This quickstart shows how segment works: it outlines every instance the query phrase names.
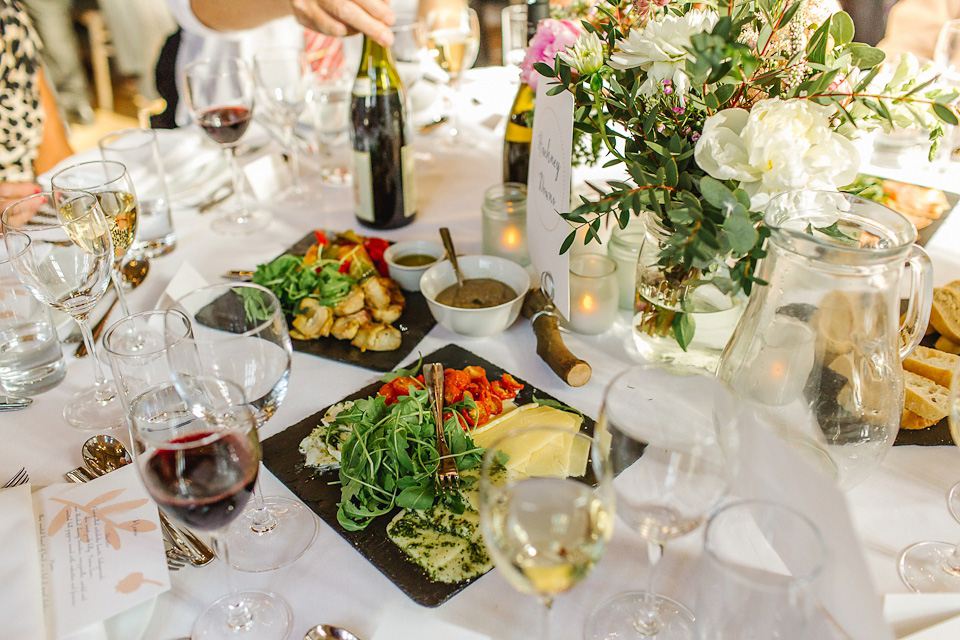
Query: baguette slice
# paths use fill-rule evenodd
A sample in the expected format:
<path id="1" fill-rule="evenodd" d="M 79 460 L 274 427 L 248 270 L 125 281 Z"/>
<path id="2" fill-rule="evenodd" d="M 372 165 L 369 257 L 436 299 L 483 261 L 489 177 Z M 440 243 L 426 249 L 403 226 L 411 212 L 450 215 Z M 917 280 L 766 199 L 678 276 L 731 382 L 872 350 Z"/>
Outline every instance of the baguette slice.
<path id="1" fill-rule="evenodd" d="M 904 379 L 906 390 L 904 407 L 908 410 L 927 420 L 938 422 L 948 415 L 949 405 L 949 390 L 931 380 L 910 371 L 904 370 Z"/>
<path id="2" fill-rule="evenodd" d="M 960 354 L 960 343 L 957 343 L 944 336 L 940 336 L 935 342 L 934 347 L 938 350 L 954 354 Z"/>
<path id="3" fill-rule="evenodd" d="M 918 346 L 910 356 L 903 360 L 903 368 L 933 381 L 949 390 L 955 373 L 960 369 L 960 356 L 935 349 L 922 346 Z"/>
<path id="4" fill-rule="evenodd" d="M 934 288 L 932 309 L 930 315 L 930 324 L 942 335 L 956 343 L 960 343 L 960 289 L 948 287 L 938 287 Z"/>
<path id="5" fill-rule="evenodd" d="M 935 424 L 938 421 L 927 420 L 907 409 L 904 409 L 901 422 L 901 429 L 916 430 L 927 428 Z"/>

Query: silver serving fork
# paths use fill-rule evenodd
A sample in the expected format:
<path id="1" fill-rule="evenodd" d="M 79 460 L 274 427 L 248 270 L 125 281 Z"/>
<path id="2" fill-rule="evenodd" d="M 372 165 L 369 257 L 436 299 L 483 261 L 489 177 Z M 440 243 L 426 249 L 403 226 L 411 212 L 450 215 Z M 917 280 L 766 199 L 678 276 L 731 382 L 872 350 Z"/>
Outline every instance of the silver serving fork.
<path id="1" fill-rule="evenodd" d="M 438 477 L 438 482 L 442 490 L 454 489 L 459 486 L 459 474 L 455 461 L 451 455 L 444 436 L 443 427 L 442 411 L 444 395 L 444 378 L 442 365 L 438 363 L 424 365 L 424 378 L 435 421 L 436 445 L 439 456 Z"/>
<path id="2" fill-rule="evenodd" d="M 10 488 L 19 486 L 25 484 L 29 481 L 29 476 L 24 467 L 22 467 L 9 481 L 2 486 L 2 488 Z"/>

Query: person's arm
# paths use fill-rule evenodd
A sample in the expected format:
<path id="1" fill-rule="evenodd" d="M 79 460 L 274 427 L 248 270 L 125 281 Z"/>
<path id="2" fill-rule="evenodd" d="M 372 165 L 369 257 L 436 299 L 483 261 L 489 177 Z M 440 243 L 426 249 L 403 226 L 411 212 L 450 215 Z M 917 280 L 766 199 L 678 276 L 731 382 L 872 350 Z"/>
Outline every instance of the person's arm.
<path id="1" fill-rule="evenodd" d="M 221 0 L 190 0 L 190 6 L 195 16 L 203 25 L 218 31 L 230 31 L 254 28 L 281 17 L 292 15 L 304 26 L 325 34 L 340 37 L 360 32 L 387 46 L 393 43 L 393 35 L 389 27 L 394 22 L 394 14 L 385 0 L 235 0 L 228 2 Z"/>
<path id="2" fill-rule="evenodd" d="M 34 164 L 34 173 L 38 175 L 52 168 L 59 162 L 65 158 L 73 155 L 73 150 L 69 143 L 66 130 L 58 112 L 54 96 L 46 81 L 43 69 L 38 69 L 38 81 L 40 96 L 40 103 L 44 117 L 43 135 Z"/>

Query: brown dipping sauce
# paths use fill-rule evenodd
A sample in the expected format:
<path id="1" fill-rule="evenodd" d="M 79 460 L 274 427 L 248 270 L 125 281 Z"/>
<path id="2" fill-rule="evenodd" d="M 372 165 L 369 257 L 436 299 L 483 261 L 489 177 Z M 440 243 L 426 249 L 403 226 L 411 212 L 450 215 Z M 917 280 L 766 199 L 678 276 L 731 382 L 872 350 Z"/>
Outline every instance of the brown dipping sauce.
<path id="1" fill-rule="evenodd" d="M 446 288 L 437 295 L 436 301 L 447 306 L 469 309 L 481 309 L 496 306 L 511 301 L 517 297 L 517 293 L 509 286 L 499 281 L 489 278 L 465 279 L 461 290 L 456 283 Z"/>
<path id="2" fill-rule="evenodd" d="M 417 267 L 427 265 L 436 262 L 436 258 L 430 255 L 424 254 L 408 254 L 399 257 L 393 260 L 397 265 L 408 267 Z"/>

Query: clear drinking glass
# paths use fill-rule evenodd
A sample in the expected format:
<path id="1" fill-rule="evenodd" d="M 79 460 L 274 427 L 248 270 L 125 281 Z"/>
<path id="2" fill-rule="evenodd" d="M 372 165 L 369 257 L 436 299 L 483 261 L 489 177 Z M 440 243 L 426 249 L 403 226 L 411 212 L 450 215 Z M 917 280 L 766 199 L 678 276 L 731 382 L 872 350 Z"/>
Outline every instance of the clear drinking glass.
<path id="1" fill-rule="evenodd" d="M 184 68 L 184 99 L 195 120 L 208 136 L 222 147 L 231 168 L 235 198 L 235 204 L 225 205 L 230 208 L 213 222 L 212 229 L 225 234 L 242 234 L 251 233 L 265 228 L 271 222 L 272 216 L 258 207 L 249 208 L 246 199 L 245 180 L 236 157 L 236 148 L 252 120 L 254 99 L 254 79 L 247 65 L 240 57 L 214 58 L 195 60 Z"/>
<path id="2" fill-rule="evenodd" d="M 301 178 L 298 146 L 298 142 L 294 134 L 297 122 L 312 97 L 314 86 L 311 67 L 308 55 L 301 48 L 291 47 L 270 47 L 256 53 L 254 57 L 253 70 L 256 84 L 263 101 L 282 127 L 285 147 L 290 159 L 291 185 L 286 193 L 280 194 L 279 198 L 302 197 L 307 191 Z"/>
<path id="3" fill-rule="evenodd" d="M 537 426 L 517 429 L 507 433 L 487 449 L 483 459 L 480 483 L 480 515 L 483 538 L 496 567 L 517 590 L 535 596 L 544 606 L 542 639 L 551 640 L 550 610 L 556 597 L 572 588 L 590 572 L 601 557 L 612 534 L 614 518 L 614 501 L 607 447 L 587 435 L 561 427 Z M 540 452 L 556 453 L 547 464 L 538 456 L 538 463 L 529 464 L 531 443 L 538 443 Z"/>
<path id="4" fill-rule="evenodd" d="M 191 382 L 196 376 L 209 375 L 238 384 L 254 408 L 260 426 L 270 419 L 286 395 L 292 352 L 292 346 L 286 322 L 276 296 L 269 290 L 250 282 L 214 285 L 196 290 L 177 300 L 171 308 L 185 315 L 190 321 L 192 336 L 169 345 L 168 356 L 173 377 L 184 398 L 191 400 L 195 395 Z M 223 534 L 231 546 L 231 561 L 236 569 L 255 572 L 271 570 L 288 565 L 301 557 L 314 540 L 318 530 L 318 518 L 299 501 L 277 496 L 264 497 L 257 486 L 253 504 L 240 515 Z M 174 331 L 180 319 L 173 317 Z"/>
<path id="5" fill-rule="evenodd" d="M 228 382 L 211 378 L 197 378 L 194 390 L 202 393 L 206 410 L 202 415 L 194 414 L 191 405 L 183 400 L 172 383 L 153 386 L 136 397 L 131 404 L 130 413 L 134 457 L 141 479 L 151 496 L 165 512 L 188 527 L 210 531 L 217 555 L 224 561 L 231 593 L 209 606 L 195 622 L 191 637 L 197 639 L 285 640 L 288 636 L 292 620 L 291 608 L 280 596 L 264 591 L 238 591 L 233 583 L 233 572 L 230 567 L 229 547 L 222 534 L 225 527 L 240 514 L 252 491 L 258 472 L 261 453 L 255 412 L 245 401 L 241 390 Z"/>
<path id="6" fill-rule="evenodd" d="M 428 39 L 428 46 L 437 63 L 449 75 L 448 90 L 445 99 L 449 101 L 450 124 L 449 133 L 452 141 L 458 141 L 463 138 L 459 134 L 459 111 L 461 107 L 459 98 L 460 80 L 462 71 L 473 66 L 478 55 L 480 33 L 477 12 L 464 6 L 459 8 L 453 7 L 444 7 L 429 11 L 425 19 Z"/>
<path id="7" fill-rule="evenodd" d="M 587 639 L 627 639 L 688 640 L 694 637 L 694 616 L 685 606 L 655 591 L 655 570 L 668 541 L 697 529 L 723 498 L 733 475 L 730 462 L 736 447 L 736 399 L 729 389 L 712 375 L 700 370 L 672 365 L 637 365 L 617 375 L 607 387 L 594 437 L 608 445 L 618 515 L 646 541 L 651 564 L 645 590 L 617 595 L 593 612 L 586 626 Z"/>
<path id="8" fill-rule="evenodd" d="M 113 268 L 111 275 L 122 312 L 126 316 L 131 314 L 123 289 L 121 266 L 136 238 L 139 224 L 139 206 L 133 182 L 125 165 L 114 160 L 97 160 L 75 164 L 65 168 L 51 177 L 51 186 L 55 196 L 62 191 L 84 191 L 96 195 L 110 228 L 114 252 Z"/>
<path id="9" fill-rule="evenodd" d="M 123 409 L 113 383 L 107 380 L 97 352 L 88 320 L 89 313 L 102 298 L 109 284 L 114 253 L 110 227 L 96 196 L 84 192 L 60 191 L 55 199 L 53 193 L 42 192 L 17 201 L 6 208 L 1 217 L 4 241 L 18 275 L 32 295 L 41 301 L 73 317 L 79 326 L 93 364 L 95 384 L 79 391 L 68 401 L 63 410 L 65 421 L 79 429 L 111 429 L 125 424 Z"/>

